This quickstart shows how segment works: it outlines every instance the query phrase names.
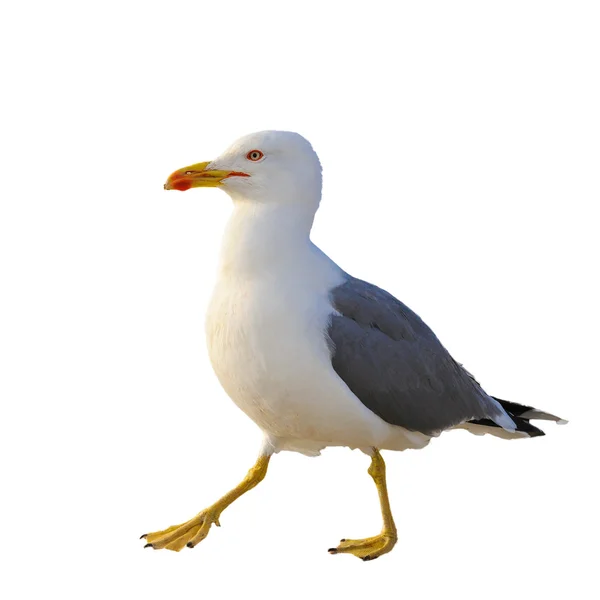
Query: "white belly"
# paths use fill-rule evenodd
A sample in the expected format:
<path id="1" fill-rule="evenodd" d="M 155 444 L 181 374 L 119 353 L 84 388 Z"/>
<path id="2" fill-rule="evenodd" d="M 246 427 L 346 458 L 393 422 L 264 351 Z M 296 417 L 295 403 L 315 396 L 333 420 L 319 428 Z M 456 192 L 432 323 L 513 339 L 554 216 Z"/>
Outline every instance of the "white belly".
<path id="1" fill-rule="evenodd" d="M 286 219 L 276 219 L 277 214 L 267 205 L 240 203 L 236 207 L 224 238 L 220 274 L 207 314 L 206 331 L 210 359 L 222 386 L 231 398 L 263 431 L 275 450 L 286 449 L 315 454 L 324 447 L 338 445 L 360 448 L 378 447 L 398 450 L 425 445 L 430 438 L 388 424 L 364 406 L 333 370 L 326 334 L 332 309 L 329 291 L 344 281 L 346 274 L 305 237 L 297 237 L 296 223 L 286 231 Z"/>
<path id="2" fill-rule="evenodd" d="M 280 447 L 293 447 L 300 442 L 313 442 L 315 446 L 340 445 L 367 447 L 375 445 L 391 428 L 365 407 L 340 380 L 331 366 L 330 353 L 324 333 L 332 310 L 328 297 L 329 283 L 318 297 L 301 282 L 277 279 L 238 281 L 222 278 L 215 290 L 207 316 L 206 328 L 209 353 L 213 367 L 224 389 L 236 404 L 271 438 L 277 440 Z"/>

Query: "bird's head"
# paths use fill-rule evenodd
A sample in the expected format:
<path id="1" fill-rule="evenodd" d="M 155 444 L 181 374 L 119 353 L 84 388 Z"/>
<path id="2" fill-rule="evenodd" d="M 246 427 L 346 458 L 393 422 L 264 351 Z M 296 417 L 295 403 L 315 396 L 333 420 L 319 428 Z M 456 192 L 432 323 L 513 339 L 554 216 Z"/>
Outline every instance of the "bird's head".
<path id="1" fill-rule="evenodd" d="M 263 131 L 245 136 L 235 142 L 217 158 L 211 161 L 194 164 L 176 171 L 170 175 L 164 187 L 168 190 L 178 190 L 183 191 L 196 187 L 218 187 L 224 190 L 235 200 L 285 203 L 315 201 L 315 210 L 320 199 L 321 187 L 321 167 L 318 157 L 307 140 L 297 133 L 282 131 Z"/>

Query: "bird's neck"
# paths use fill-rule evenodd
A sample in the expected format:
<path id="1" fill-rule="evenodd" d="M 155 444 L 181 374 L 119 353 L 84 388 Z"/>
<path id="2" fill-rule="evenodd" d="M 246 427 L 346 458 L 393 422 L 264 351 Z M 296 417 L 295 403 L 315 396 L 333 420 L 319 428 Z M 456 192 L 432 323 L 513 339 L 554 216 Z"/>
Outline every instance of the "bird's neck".
<path id="1" fill-rule="evenodd" d="M 234 210 L 225 230 L 221 252 L 220 267 L 221 274 L 246 277 L 264 274 L 276 275 L 281 271 L 289 269 L 302 253 L 308 251 L 312 245 L 309 238 L 315 211 L 300 203 L 280 204 L 265 204 L 234 198 Z"/>

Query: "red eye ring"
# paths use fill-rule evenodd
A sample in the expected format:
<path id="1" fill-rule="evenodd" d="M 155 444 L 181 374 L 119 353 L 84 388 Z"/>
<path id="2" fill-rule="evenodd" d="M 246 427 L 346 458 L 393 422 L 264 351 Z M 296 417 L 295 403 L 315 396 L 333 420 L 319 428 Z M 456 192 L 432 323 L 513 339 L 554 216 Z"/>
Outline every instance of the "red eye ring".
<path id="1" fill-rule="evenodd" d="M 251 161 L 256 162 L 262 159 L 264 156 L 263 152 L 257 149 L 256 149 L 249 151 L 246 156 L 247 159 Z"/>

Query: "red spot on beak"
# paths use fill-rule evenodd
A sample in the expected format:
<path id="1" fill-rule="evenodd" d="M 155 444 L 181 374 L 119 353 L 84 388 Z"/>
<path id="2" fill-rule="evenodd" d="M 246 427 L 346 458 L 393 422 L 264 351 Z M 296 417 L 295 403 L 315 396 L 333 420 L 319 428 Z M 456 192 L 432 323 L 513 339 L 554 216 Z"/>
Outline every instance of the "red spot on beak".
<path id="1" fill-rule="evenodd" d="M 175 180 L 171 182 L 170 183 L 171 188 L 177 190 L 181 191 L 185 191 L 191 188 L 192 187 L 191 180 L 189 179 L 185 179 L 181 179 Z"/>

